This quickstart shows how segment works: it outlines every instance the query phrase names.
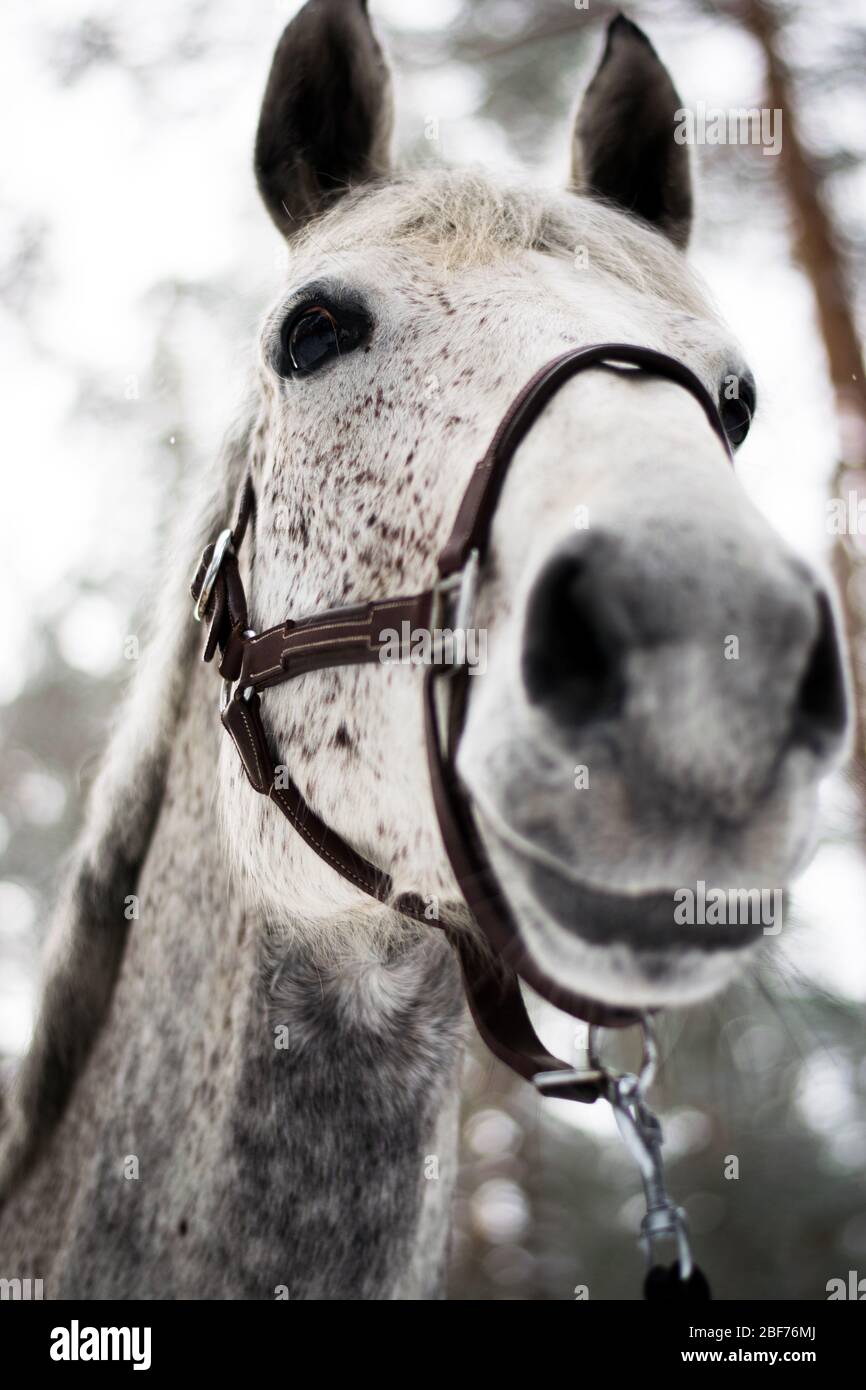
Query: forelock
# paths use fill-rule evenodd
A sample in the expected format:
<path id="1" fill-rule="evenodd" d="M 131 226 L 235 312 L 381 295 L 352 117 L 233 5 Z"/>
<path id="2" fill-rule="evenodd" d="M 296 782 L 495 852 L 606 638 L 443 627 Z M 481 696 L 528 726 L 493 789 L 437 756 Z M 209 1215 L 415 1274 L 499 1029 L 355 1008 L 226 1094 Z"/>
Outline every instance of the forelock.
<path id="1" fill-rule="evenodd" d="M 448 268 L 492 263 L 521 251 L 537 251 L 574 262 L 580 256 L 594 270 L 644 294 L 654 295 L 675 309 L 705 317 L 716 317 L 707 291 L 681 255 L 666 238 L 642 222 L 587 196 L 517 184 L 502 185 L 479 171 L 438 169 L 409 172 L 352 191 L 312 223 L 290 244 L 300 254 L 313 254 L 318 246 L 330 251 L 386 245 L 402 246 Z"/>

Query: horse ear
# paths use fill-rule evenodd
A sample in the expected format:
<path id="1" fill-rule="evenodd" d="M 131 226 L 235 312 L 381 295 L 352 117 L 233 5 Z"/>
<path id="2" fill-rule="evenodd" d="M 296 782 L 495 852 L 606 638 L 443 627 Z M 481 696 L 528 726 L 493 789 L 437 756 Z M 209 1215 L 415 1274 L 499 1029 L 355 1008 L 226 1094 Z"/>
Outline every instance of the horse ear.
<path id="1" fill-rule="evenodd" d="M 276 50 L 262 104 L 255 146 L 255 172 L 261 196 L 278 229 L 288 236 L 353 184 L 383 175 L 388 171 L 392 108 L 389 71 L 367 16 L 367 0 L 310 0 L 285 29 Z"/>
<path id="2" fill-rule="evenodd" d="M 639 217 L 666 234 L 677 246 L 686 247 L 692 219 L 692 190 L 688 148 L 675 140 L 675 117 L 682 104 L 670 76 L 642 30 L 620 14 L 609 25 L 604 53 L 577 113 L 573 141 L 572 184 L 576 191 L 600 197 Z"/>

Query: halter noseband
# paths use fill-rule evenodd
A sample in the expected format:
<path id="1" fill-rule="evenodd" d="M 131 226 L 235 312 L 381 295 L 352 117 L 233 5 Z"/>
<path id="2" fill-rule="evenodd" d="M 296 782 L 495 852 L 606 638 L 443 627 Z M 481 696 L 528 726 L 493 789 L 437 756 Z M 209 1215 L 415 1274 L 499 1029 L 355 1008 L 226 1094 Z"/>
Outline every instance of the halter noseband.
<path id="1" fill-rule="evenodd" d="M 254 791 L 270 798 L 306 843 L 338 873 L 374 898 L 430 926 L 423 900 L 411 894 L 393 898 L 390 876 L 363 857 L 315 813 L 292 781 L 279 785 L 261 717 L 260 692 L 302 674 L 330 667 L 379 662 L 386 629 L 466 629 L 470 624 L 498 500 L 514 453 L 548 402 L 566 381 L 588 368 L 633 368 L 676 382 L 698 401 L 731 459 L 731 451 L 715 401 L 689 367 L 662 352 L 630 344 L 604 343 L 571 350 L 549 361 L 528 381 L 508 408 L 464 492 L 450 536 L 438 558 L 438 580 L 421 593 L 332 609 L 303 619 L 288 619 L 258 634 L 251 631 L 237 557 L 256 503 L 251 478 L 245 478 L 237 521 L 206 548 L 192 584 L 196 619 L 209 619 L 203 659 L 210 662 L 219 650 L 218 670 L 224 681 L 221 716 Z M 465 664 L 430 664 L 424 678 L 425 735 L 432 792 L 442 839 L 461 893 L 500 967 L 494 971 L 466 932 L 448 932 L 460 960 L 468 1002 L 479 1032 L 493 1054 L 547 1095 L 588 1102 L 609 1094 L 610 1078 L 601 1066 L 579 1069 L 549 1053 L 532 1028 L 520 989 L 521 978 L 554 1006 L 595 1026 L 619 1028 L 644 1022 L 643 1015 L 583 998 L 555 983 L 530 957 L 481 844 L 468 795 L 456 772 L 455 757 L 465 714 L 468 670 Z"/>

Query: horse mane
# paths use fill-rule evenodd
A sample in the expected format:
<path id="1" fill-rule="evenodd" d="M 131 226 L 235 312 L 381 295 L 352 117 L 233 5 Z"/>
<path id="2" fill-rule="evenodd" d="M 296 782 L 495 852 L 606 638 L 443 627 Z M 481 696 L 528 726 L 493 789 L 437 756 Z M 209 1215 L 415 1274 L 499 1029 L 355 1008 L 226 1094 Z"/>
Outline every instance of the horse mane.
<path id="1" fill-rule="evenodd" d="M 184 486 L 164 558 L 168 579 L 159 591 L 149 616 L 142 658 L 118 716 L 90 795 L 83 829 L 72 854 L 46 944 L 42 965 L 43 986 L 31 1043 L 14 1076 L 0 1120 L 0 1203 L 9 1195 L 16 1182 L 37 1159 L 59 1121 L 109 1009 L 122 962 L 130 923 L 125 914 L 128 897 L 135 893 L 161 805 L 173 735 L 193 659 L 196 637 L 188 588 L 194 558 L 225 522 L 245 469 L 254 421 L 249 409 L 226 435 L 219 466 L 208 477 L 194 476 Z"/>

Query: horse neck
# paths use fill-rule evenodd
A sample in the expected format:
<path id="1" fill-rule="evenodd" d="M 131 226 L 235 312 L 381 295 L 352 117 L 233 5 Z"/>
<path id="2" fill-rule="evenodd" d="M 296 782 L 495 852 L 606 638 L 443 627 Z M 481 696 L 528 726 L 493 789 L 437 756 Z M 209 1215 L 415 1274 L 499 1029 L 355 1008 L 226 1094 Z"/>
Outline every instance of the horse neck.
<path id="1" fill-rule="evenodd" d="M 407 935 L 405 946 L 379 951 L 359 916 L 356 946 L 327 964 L 308 944 L 309 930 L 294 935 L 258 916 L 242 874 L 231 874 L 216 824 L 213 788 L 220 728 L 213 702 L 215 680 L 200 668 L 192 678 L 170 754 L 161 808 L 135 891 L 137 905 L 106 1018 L 48 1152 L 21 1194 L 25 1248 L 55 1248 L 49 1295 L 268 1297 L 376 1297 L 435 1292 L 442 1273 L 453 1170 L 461 1005 L 459 980 L 449 949 L 438 933 Z"/>

